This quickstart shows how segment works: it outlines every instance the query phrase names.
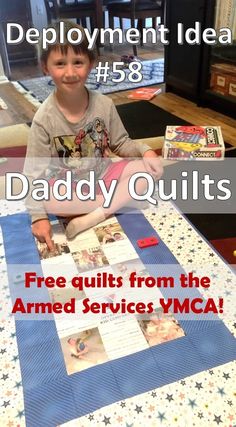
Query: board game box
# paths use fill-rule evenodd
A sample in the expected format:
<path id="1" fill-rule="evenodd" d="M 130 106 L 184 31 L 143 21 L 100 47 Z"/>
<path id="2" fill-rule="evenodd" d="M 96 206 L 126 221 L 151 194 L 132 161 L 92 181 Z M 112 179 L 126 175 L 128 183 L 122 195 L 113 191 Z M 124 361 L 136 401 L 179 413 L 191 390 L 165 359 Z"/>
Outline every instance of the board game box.
<path id="1" fill-rule="evenodd" d="M 224 160 L 225 147 L 220 126 L 167 126 L 166 129 L 163 150 L 163 155 L 164 159 L 193 160 L 197 159 L 204 160 Z"/>

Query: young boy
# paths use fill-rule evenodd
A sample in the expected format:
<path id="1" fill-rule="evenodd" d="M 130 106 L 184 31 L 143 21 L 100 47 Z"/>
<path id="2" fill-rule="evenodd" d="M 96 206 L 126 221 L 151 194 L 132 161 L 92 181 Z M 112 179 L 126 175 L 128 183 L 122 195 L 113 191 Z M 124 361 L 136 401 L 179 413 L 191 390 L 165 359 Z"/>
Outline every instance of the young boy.
<path id="1" fill-rule="evenodd" d="M 28 145 L 24 171 L 30 181 L 40 177 L 46 171 L 40 165 L 40 159 L 59 157 L 64 161 L 65 170 L 77 164 L 75 160 L 89 158 L 90 162 L 87 171 L 95 168 L 97 178 L 102 178 L 108 189 L 112 179 L 119 180 L 114 197 L 108 209 L 103 207 L 104 198 L 99 193 L 94 201 L 82 201 L 74 196 L 72 201 L 58 201 L 51 195 L 50 199 L 38 208 L 31 209 L 32 223 L 32 233 L 41 242 L 46 242 L 50 250 L 54 248 L 51 233 L 51 228 L 47 213 L 52 213 L 67 217 L 74 217 L 69 221 L 66 231 L 67 237 L 72 238 L 80 232 L 94 226 L 107 218 L 131 200 L 128 190 L 128 181 L 135 172 L 147 172 L 158 179 L 162 173 L 162 168 L 159 160 L 155 152 L 145 145 L 138 145 L 129 138 L 111 99 L 94 91 L 89 91 L 85 86 L 86 80 L 94 64 L 95 58 L 94 52 L 88 49 L 87 39 L 82 28 L 70 22 L 64 22 L 65 32 L 64 36 L 65 44 L 60 44 L 58 35 L 56 43 L 49 46 L 41 52 L 40 58 L 44 74 L 50 75 L 55 85 L 55 90 L 40 107 L 35 116 L 32 125 Z M 73 27 L 81 30 L 84 38 L 80 44 L 70 44 L 67 40 L 67 34 Z M 111 152 L 121 157 L 143 157 L 143 160 L 123 160 L 113 163 L 108 161 Z M 138 179 L 136 187 L 136 192 L 140 193 L 146 189 L 146 180 Z M 75 168 L 77 177 L 83 177 L 86 167 Z M 59 34 L 59 22 L 54 27 Z"/>

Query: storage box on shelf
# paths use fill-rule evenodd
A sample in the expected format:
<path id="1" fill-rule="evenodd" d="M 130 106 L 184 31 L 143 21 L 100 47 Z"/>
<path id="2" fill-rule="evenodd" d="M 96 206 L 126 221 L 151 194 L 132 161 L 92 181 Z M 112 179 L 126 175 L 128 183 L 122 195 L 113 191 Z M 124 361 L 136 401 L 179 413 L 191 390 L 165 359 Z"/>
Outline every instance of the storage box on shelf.
<path id="1" fill-rule="evenodd" d="M 210 86 L 213 91 L 218 93 L 224 96 L 230 96 L 236 97 L 236 65 L 233 65 L 225 63 L 218 63 L 211 66 L 211 81 Z"/>

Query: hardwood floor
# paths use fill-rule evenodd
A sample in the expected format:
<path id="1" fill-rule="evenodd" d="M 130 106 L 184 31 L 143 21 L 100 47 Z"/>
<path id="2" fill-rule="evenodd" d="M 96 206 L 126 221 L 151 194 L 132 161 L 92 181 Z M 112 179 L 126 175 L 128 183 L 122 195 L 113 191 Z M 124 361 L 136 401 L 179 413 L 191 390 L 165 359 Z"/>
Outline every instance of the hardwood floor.
<path id="1" fill-rule="evenodd" d="M 195 125 L 216 125 L 221 126 L 223 134 L 224 140 L 236 147 L 236 120 L 208 108 L 197 107 L 197 105 L 190 101 L 172 93 L 165 93 L 165 86 L 161 85 L 163 90 L 162 94 L 155 97 L 151 102 L 169 112 Z M 12 80 L 17 80 L 43 76 L 39 66 L 31 63 L 16 64 L 11 67 L 12 71 Z M 121 55 L 127 54 L 128 55 L 132 54 L 132 47 L 128 46 L 116 46 L 113 52 L 105 48 L 101 50 L 97 61 L 111 61 L 109 62 L 120 60 Z M 163 47 L 159 46 L 147 45 L 144 47 L 138 47 L 138 56 L 141 60 L 158 58 L 164 55 Z M 134 102 L 128 98 L 128 90 L 107 95 L 113 99 L 116 105 L 130 102 Z"/>

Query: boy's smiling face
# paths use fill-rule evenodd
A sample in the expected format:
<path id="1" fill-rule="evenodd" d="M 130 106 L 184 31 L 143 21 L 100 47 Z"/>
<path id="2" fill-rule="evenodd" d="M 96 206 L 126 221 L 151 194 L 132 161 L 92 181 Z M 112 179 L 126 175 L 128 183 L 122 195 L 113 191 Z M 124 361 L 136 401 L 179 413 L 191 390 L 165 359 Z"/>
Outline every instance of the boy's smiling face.
<path id="1" fill-rule="evenodd" d="M 84 86 L 87 78 L 92 68 L 93 64 L 87 55 L 83 53 L 75 53 L 73 49 L 69 47 L 66 54 L 59 49 L 53 49 L 50 53 L 47 60 L 47 64 L 42 64 L 43 70 L 46 74 L 51 76 L 56 86 L 58 91 L 65 94 L 72 93 L 78 93 Z"/>

